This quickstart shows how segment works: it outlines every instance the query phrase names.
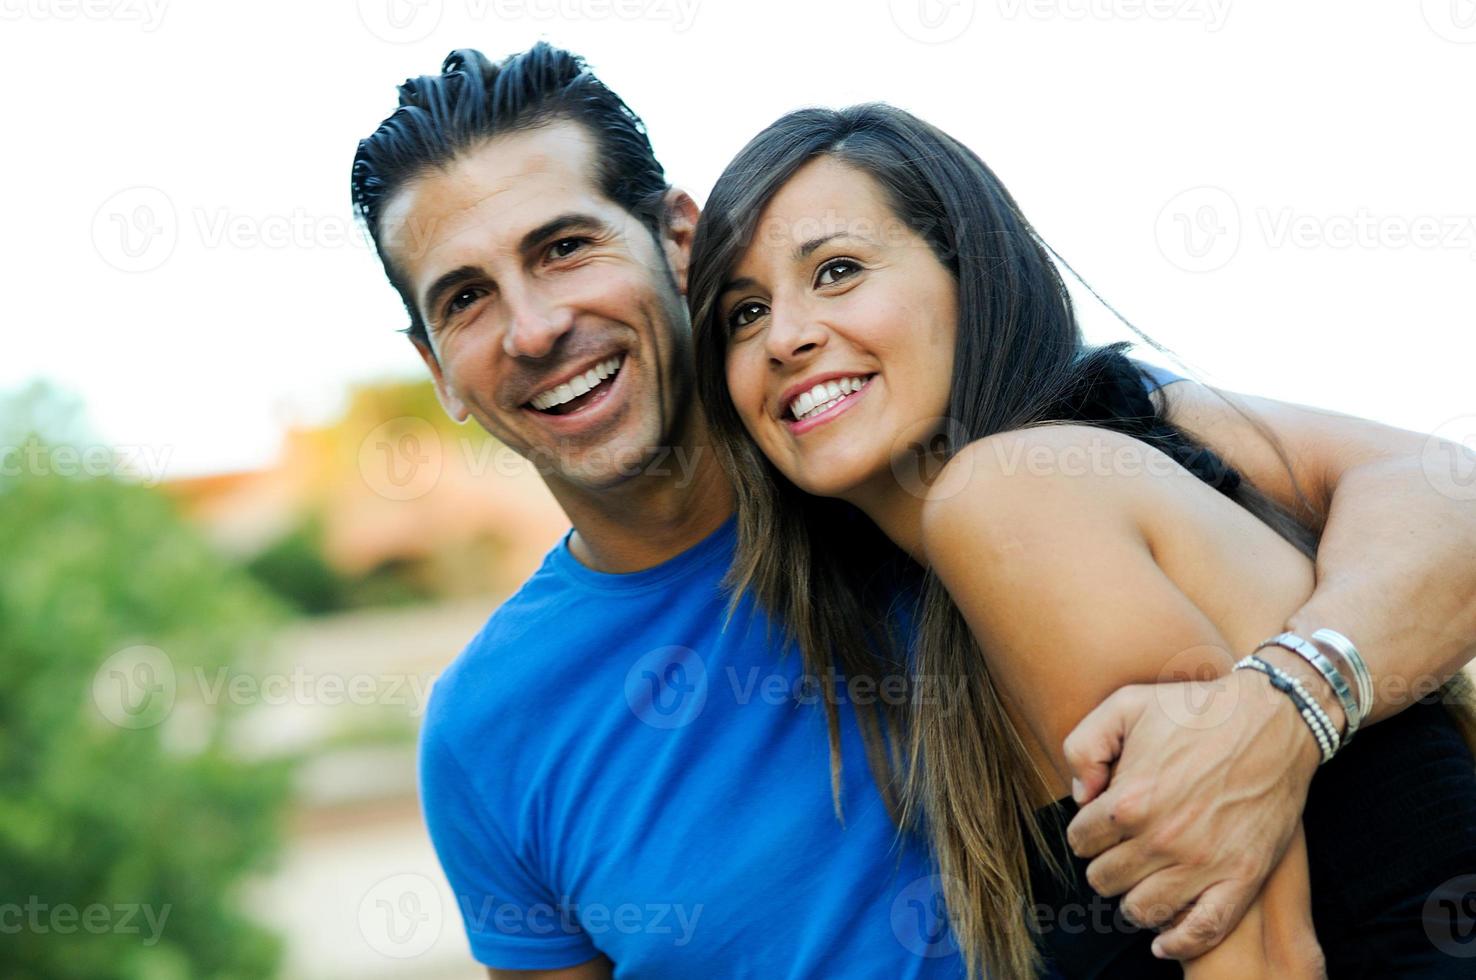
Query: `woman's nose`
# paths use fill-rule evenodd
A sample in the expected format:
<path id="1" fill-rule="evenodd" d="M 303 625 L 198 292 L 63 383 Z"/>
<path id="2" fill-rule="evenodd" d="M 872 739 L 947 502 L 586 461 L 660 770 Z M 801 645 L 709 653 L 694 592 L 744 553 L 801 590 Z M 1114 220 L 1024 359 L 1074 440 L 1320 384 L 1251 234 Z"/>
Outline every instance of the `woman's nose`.
<path id="1" fill-rule="evenodd" d="M 818 321 L 800 311 L 786 313 L 771 309 L 771 321 L 766 339 L 767 346 L 771 359 L 777 363 L 789 361 L 817 351 L 824 347 L 829 332 Z"/>

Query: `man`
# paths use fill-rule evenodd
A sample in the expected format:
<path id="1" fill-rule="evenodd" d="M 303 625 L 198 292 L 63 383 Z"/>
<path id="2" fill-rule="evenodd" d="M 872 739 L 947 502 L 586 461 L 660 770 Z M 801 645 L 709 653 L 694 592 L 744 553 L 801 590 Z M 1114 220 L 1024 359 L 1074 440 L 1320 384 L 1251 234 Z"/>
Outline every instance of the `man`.
<path id="1" fill-rule="evenodd" d="M 432 837 L 461 907 L 474 955 L 493 975 L 570 978 L 738 976 L 957 977 L 961 971 L 926 855 L 912 836 L 898 836 L 865 764 L 854 711 L 842 710 L 842 824 L 832 811 L 826 732 L 812 682 L 745 597 L 730 612 L 721 583 L 733 550 L 732 492 L 708 449 L 703 415 L 691 398 L 690 327 L 683 301 L 696 204 L 667 185 L 638 118 L 571 54 L 541 44 L 494 65 L 475 51 L 453 52 L 440 73 L 404 83 L 400 109 L 360 145 L 353 171 L 354 200 L 411 318 L 409 333 L 452 417 L 471 419 L 536 465 L 574 527 L 524 587 L 501 607 L 438 682 L 422 735 L 422 798 Z M 1073 848 L 1093 860 L 1088 879 L 1144 925 L 1165 926 L 1164 955 L 1190 959 L 1221 940 L 1277 861 L 1299 819 L 1319 749 L 1294 707 L 1252 670 L 1220 679 L 1124 688 L 1084 721 L 1066 745 L 1086 804 L 1070 828 Z M 1167 409 L 1256 483 L 1323 528 L 1318 590 L 1287 628 L 1335 627 L 1360 642 L 1379 693 L 1375 722 L 1454 673 L 1476 641 L 1476 507 L 1435 494 L 1418 467 L 1423 438 L 1367 422 L 1249 397 L 1289 453 L 1296 483 L 1259 431 L 1207 389 L 1174 383 Z M 1341 727 L 1341 705 L 1320 675 L 1293 655 L 1263 654 L 1302 679 Z M 1205 701 L 1234 704 L 1221 725 L 1199 729 L 1176 722 Z M 889 693 L 845 686 L 840 697 L 857 704 Z M 1196 800 L 1187 786 L 1234 788 Z"/>

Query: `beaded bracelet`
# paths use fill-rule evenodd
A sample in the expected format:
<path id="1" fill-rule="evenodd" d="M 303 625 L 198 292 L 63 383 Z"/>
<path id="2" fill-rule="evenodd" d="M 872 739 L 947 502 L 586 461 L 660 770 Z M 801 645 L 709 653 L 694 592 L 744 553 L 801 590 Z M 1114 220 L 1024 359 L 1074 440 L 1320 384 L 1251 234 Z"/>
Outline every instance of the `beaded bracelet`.
<path id="1" fill-rule="evenodd" d="M 1250 668 L 1266 673 L 1272 686 L 1286 694 L 1294 703 L 1316 740 L 1322 757 L 1321 764 L 1330 761 L 1340 748 L 1340 738 L 1330 718 L 1322 707 L 1309 694 L 1296 678 L 1253 653 L 1237 662 L 1231 670 Z"/>
<path id="2" fill-rule="evenodd" d="M 1346 722 L 1341 744 L 1346 745 L 1358 730 L 1362 717 L 1359 704 L 1352 688 L 1342 670 L 1327 656 L 1320 645 L 1309 642 L 1294 632 L 1284 632 L 1262 642 L 1254 652 L 1273 646 L 1288 650 L 1305 660 L 1323 676 L 1340 702 L 1344 712 Z"/>

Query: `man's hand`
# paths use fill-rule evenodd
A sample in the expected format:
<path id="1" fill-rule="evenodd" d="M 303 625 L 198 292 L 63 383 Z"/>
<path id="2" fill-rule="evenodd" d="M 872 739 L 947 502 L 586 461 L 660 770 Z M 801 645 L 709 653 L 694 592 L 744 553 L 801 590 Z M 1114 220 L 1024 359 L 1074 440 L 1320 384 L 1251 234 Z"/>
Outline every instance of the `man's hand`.
<path id="1" fill-rule="evenodd" d="M 1127 686 L 1115 691 L 1069 734 L 1063 746 L 1080 810 L 1068 828 L 1068 842 L 1078 857 L 1093 858 L 1086 872 L 1089 885 L 1105 897 L 1123 894 L 1122 912 L 1139 925 L 1168 929 L 1154 941 L 1155 951 L 1169 959 L 1190 960 L 1212 949 L 1239 923 L 1294 835 L 1320 755 L 1315 741 L 1290 700 L 1270 686 L 1258 671 L 1240 670 L 1213 680 Z"/>

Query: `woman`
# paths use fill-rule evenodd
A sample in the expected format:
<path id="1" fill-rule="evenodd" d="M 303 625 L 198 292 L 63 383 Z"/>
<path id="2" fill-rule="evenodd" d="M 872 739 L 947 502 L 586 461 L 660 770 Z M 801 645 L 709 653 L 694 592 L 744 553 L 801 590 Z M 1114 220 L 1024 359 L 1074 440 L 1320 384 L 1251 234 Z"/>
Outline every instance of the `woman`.
<path id="1" fill-rule="evenodd" d="M 1227 671 L 1233 657 L 1275 632 L 1312 591 L 1314 536 L 1201 445 L 1169 424 L 1120 348 L 1085 349 L 1066 290 L 1039 240 L 990 170 L 958 142 L 896 108 L 793 112 L 760 134 L 733 161 L 713 189 L 694 243 L 690 291 L 701 394 L 739 497 L 739 550 L 732 578 L 788 622 L 815 676 L 885 670 L 899 644 L 881 602 L 901 570 L 920 590 L 911 668 L 918 678 L 964 678 L 963 697 L 869 721 L 868 752 L 885 790 L 899 740 L 906 751 L 899 820 L 928 834 L 941 869 L 951 920 L 972 976 L 1029 977 L 1043 969 L 1041 954 L 1066 976 L 1146 976 L 1180 972 L 1147 952 L 1153 933 L 1115 927 L 1065 929 L 1057 912 L 1093 899 L 1060 833 L 1072 807 L 1061 745 L 1066 733 L 1113 689 L 1186 671 Z M 1304 819 L 1318 815 L 1311 843 L 1300 832 L 1238 928 L 1214 951 L 1182 967 L 1188 977 L 1320 976 L 1324 959 L 1335 975 L 1453 976 L 1470 964 L 1437 950 L 1419 926 L 1420 903 L 1445 880 L 1476 870 L 1476 763 L 1443 705 L 1419 705 L 1363 734 L 1315 779 Z M 1367 864 L 1340 862 L 1336 840 L 1357 832 Z M 1369 791 L 1414 794 L 1407 809 L 1373 806 Z M 1248 672 L 1235 677 L 1246 691 L 1281 696 Z"/>

